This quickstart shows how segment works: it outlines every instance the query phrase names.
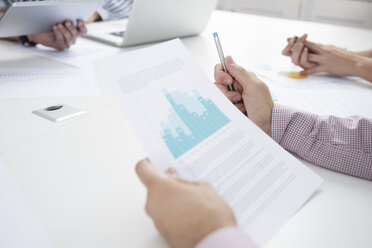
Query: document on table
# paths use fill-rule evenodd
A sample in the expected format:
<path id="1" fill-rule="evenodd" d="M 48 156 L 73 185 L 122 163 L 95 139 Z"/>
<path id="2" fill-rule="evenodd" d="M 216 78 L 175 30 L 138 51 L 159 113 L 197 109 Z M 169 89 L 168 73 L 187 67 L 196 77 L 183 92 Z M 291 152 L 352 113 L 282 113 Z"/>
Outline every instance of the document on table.
<path id="1" fill-rule="evenodd" d="M 39 44 L 35 47 L 28 47 L 18 46 L 22 51 L 31 53 L 38 56 L 61 63 L 62 63 L 78 67 L 89 66 L 95 61 L 117 53 L 121 50 L 98 42 L 91 41 L 83 38 L 79 38 L 70 48 L 64 51 L 57 51 L 56 49 L 44 46 Z"/>
<path id="2" fill-rule="evenodd" d="M 301 71 L 301 68 L 297 67 L 293 68 L 290 62 L 286 61 L 273 61 L 269 63 L 250 66 L 249 69 L 256 73 L 260 79 L 264 81 L 269 87 L 271 91 L 275 93 L 278 103 L 287 105 L 318 114 L 323 115 L 334 115 L 343 117 L 345 116 L 358 115 L 372 118 L 372 84 L 355 77 L 338 77 L 324 74 L 314 75 L 304 78 L 297 78 L 296 74 L 291 75 L 292 71 Z"/>
<path id="3" fill-rule="evenodd" d="M 169 167 L 175 167 L 182 177 L 193 180 L 205 180 L 211 183 L 232 208 L 238 221 L 239 226 L 245 230 L 259 246 L 265 244 L 284 223 L 301 208 L 321 183 L 321 178 L 283 149 L 235 108 L 196 65 L 180 40 L 173 40 L 159 45 L 119 55 L 97 65 L 98 76 L 105 80 L 110 91 L 116 98 L 151 160 L 157 168 L 163 171 Z"/>
<path id="4" fill-rule="evenodd" d="M 74 68 L 63 68 L 59 69 L 41 68 L 0 68 L 0 98 L 41 97 L 52 97 L 75 96 L 88 96 L 99 95 L 100 91 L 96 80 L 94 70 L 87 68 L 76 69 Z"/>
<path id="5" fill-rule="evenodd" d="M 23 247 L 36 248 L 50 248 L 55 247 L 46 230 L 42 225 L 26 201 L 21 190 L 5 165 L 0 158 L 0 247 L 13 248 Z"/>

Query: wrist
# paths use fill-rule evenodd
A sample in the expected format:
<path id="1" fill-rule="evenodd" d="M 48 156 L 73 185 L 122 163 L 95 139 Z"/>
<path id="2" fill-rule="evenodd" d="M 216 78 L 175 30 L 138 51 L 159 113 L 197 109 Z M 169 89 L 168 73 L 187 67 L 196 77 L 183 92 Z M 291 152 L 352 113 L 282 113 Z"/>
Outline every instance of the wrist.
<path id="1" fill-rule="evenodd" d="M 356 72 L 355 75 L 366 80 L 372 82 L 372 59 L 364 57 L 361 57 L 357 62 L 355 67 Z"/>
<path id="2" fill-rule="evenodd" d="M 90 23 L 98 21 L 101 21 L 102 19 L 100 15 L 98 14 L 100 13 L 95 12 L 86 22 L 86 23 Z"/>
<path id="3" fill-rule="evenodd" d="M 24 46 L 27 46 L 32 47 L 37 45 L 37 43 L 31 40 L 33 39 L 29 38 L 31 37 L 29 36 L 23 35 L 25 36 L 21 36 L 20 35 L 19 40 Z"/>
<path id="4" fill-rule="evenodd" d="M 192 245 L 192 247 L 194 247 L 203 240 L 207 237 L 211 235 L 213 233 L 219 230 L 227 228 L 237 228 L 237 224 L 236 224 L 235 220 L 230 221 L 226 221 L 219 223 L 218 224 L 215 219 L 214 221 L 204 222 L 205 224 L 209 224 L 207 225 L 200 225 L 200 227 L 197 233 L 199 235 L 196 235 L 194 241 Z M 214 222 L 215 222 L 217 223 L 213 223 Z"/>
<path id="5" fill-rule="evenodd" d="M 261 128 L 265 133 L 271 137 L 272 137 L 272 114 L 270 114 L 270 116 L 269 120 L 265 123 L 264 124 Z"/>
<path id="6" fill-rule="evenodd" d="M 267 116 L 266 121 L 263 122 L 260 126 L 261 129 L 270 137 L 272 137 L 272 119 L 274 104 L 272 101 L 271 103 L 269 106 L 270 106 L 267 111 Z"/>

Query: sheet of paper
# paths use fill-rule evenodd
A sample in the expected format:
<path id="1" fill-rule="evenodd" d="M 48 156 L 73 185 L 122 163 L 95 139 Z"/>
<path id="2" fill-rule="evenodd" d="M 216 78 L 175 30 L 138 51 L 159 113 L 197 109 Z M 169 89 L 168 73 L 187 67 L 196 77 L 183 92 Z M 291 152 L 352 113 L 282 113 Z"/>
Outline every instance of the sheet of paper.
<path id="1" fill-rule="evenodd" d="M 297 78 L 295 73 L 291 75 L 290 73 L 301 71 L 301 68 L 292 66 L 289 61 L 272 61 L 274 62 L 260 64 L 248 67 L 249 69 L 256 73 L 264 82 L 268 84 L 271 91 L 275 94 L 278 103 L 287 105 L 322 115 L 334 115 L 344 117 L 346 116 L 359 115 L 372 118 L 372 84 L 355 77 L 338 77 L 327 75 L 315 75 L 304 78 Z"/>
<path id="2" fill-rule="evenodd" d="M 25 247 L 30 248 L 50 248 L 55 247 L 47 232 L 33 212 L 31 207 L 27 203 L 20 188 L 18 186 L 8 169 L 0 159 L 0 247 L 13 248 Z"/>
<path id="3" fill-rule="evenodd" d="M 322 179 L 284 150 L 236 109 L 208 79 L 196 65 L 180 40 L 174 40 L 159 45 L 119 55 L 97 65 L 98 76 L 104 78 L 110 91 L 117 99 L 126 116 L 155 166 L 163 171 L 170 166 L 175 167 L 182 177 L 194 180 L 205 180 L 211 183 L 233 209 L 240 227 L 246 230 L 258 245 L 263 245 L 307 200 L 321 183 Z"/>
<path id="4" fill-rule="evenodd" d="M 96 60 L 102 59 L 106 57 L 120 52 L 120 49 L 94 41 L 88 40 L 84 38 L 79 38 L 74 45 L 73 45 L 67 50 L 61 52 L 56 50 L 57 49 L 47 47 L 39 44 L 35 47 L 28 47 L 18 46 L 22 51 L 34 54 L 34 55 L 58 62 L 78 67 L 89 66 Z"/>
<path id="5" fill-rule="evenodd" d="M 70 68 L 55 69 L 45 68 L 6 68 L 8 69 L 0 68 L 0 98 L 31 97 L 52 97 L 75 96 L 88 96 L 99 95 L 100 91 L 96 80 L 94 70 L 87 68 L 76 69 Z"/>

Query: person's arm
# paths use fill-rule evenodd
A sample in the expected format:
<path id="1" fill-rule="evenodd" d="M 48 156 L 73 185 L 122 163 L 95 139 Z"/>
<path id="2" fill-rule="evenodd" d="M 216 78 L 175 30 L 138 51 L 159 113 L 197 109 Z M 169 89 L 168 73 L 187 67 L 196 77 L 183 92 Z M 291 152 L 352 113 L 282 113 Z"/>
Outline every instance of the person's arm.
<path id="1" fill-rule="evenodd" d="M 372 180 L 372 120 L 360 117 L 340 118 L 329 116 L 318 116 L 314 114 L 303 112 L 273 103 L 269 90 L 263 82 L 259 80 L 256 76 L 235 63 L 229 55 L 225 60 L 228 73 L 224 72 L 220 64 L 215 67 L 215 78 L 217 87 L 222 91 L 231 102 L 242 101 L 234 105 L 259 127 L 286 149 L 296 154 L 300 157 L 308 161 L 323 167 L 340 172 L 370 180 Z M 228 91 L 227 86 L 233 84 L 235 91 Z"/>
<path id="2" fill-rule="evenodd" d="M 372 120 L 366 118 L 358 117 L 340 118 L 332 116 L 320 116 L 291 108 L 283 105 L 275 104 L 272 113 L 272 136 L 274 140 L 287 150 L 296 154 L 307 161 L 326 168 L 346 174 L 370 180 L 372 180 Z"/>
<path id="3" fill-rule="evenodd" d="M 129 16 L 129 14 L 131 10 L 133 2 L 133 0 L 105 0 L 102 6 L 98 8 L 97 13 L 100 17 L 103 21 L 107 20 L 118 19 L 123 18 Z"/>
<path id="4" fill-rule="evenodd" d="M 358 51 L 360 52 L 355 52 L 355 54 L 369 58 L 372 58 L 372 49 L 368 49 L 370 50 Z"/>
<path id="5" fill-rule="evenodd" d="M 293 63 L 303 68 L 302 74 L 310 75 L 318 73 L 324 72 L 339 76 L 358 76 L 368 81 L 372 82 L 372 60 L 369 56 L 372 50 L 366 51 L 360 53 L 348 51 L 349 50 L 328 45 L 324 45 L 308 41 L 306 34 L 298 38 L 287 38 L 288 44 L 281 53 L 284 55 L 290 57 Z"/>
<path id="6" fill-rule="evenodd" d="M 98 21 L 102 20 L 101 16 L 97 13 L 99 12 L 95 12 L 86 22 L 86 24 L 87 24 Z"/>
<path id="7" fill-rule="evenodd" d="M 136 167 L 136 171 L 139 178 L 147 190 L 147 200 L 145 209 L 148 214 L 153 220 L 156 227 L 162 236 L 167 240 L 171 247 L 204 248 L 254 248 L 256 247 L 248 235 L 236 227 L 236 221 L 233 212 L 226 202 L 220 197 L 210 184 L 203 182 L 190 181 L 180 178 L 175 169 L 171 168 L 164 174 L 155 169 L 148 159 L 139 162 Z"/>
<path id="8" fill-rule="evenodd" d="M 372 57 L 370 58 L 360 56 L 360 59 L 357 61 L 355 69 L 355 75 L 360 77 L 372 83 Z"/>

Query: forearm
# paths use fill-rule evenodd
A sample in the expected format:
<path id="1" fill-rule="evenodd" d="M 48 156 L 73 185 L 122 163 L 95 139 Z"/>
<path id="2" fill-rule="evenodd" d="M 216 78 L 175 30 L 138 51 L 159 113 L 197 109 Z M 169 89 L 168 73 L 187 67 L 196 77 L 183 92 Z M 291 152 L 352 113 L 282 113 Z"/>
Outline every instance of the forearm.
<path id="1" fill-rule="evenodd" d="M 370 50 L 366 50 L 357 52 L 354 53 L 360 56 L 366 57 L 368 58 L 372 58 L 372 49 L 368 49 Z"/>
<path id="2" fill-rule="evenodd" d="M 86 24 L 102 20 L 101 16 L 96 12 L 86 21 Z"/>
<path id="3" fill-rule="evenodd" d="M 103 20 L 105 20 L 120 19 L 128 16 L 131 10 L 131 5 L 132 7 L 133 0 L 105 0 L 102 6 L 100 6 L 97 10 L 97 12 L 102 19 Z"/>
<path id="4" fill-rule="evenodd" d="M 372 58 L 361 57 L 357 63 L 356 66 L 356 75 L 372 83 Z"/>
<path id="5" fill-rule="evenodd" d="M 296 154 L 305 160 L 314 164 L 336 171 L 369 180 L 372 180 L 372 120 L 358 117 L 343 118 L 339 118 L 331 116 L 318 116 L 314 114 L 304 112 L 284 106 L 276 104 L 273 109 L 272 124 L 273 139 L 281 145 L 285 149 Z"/>

